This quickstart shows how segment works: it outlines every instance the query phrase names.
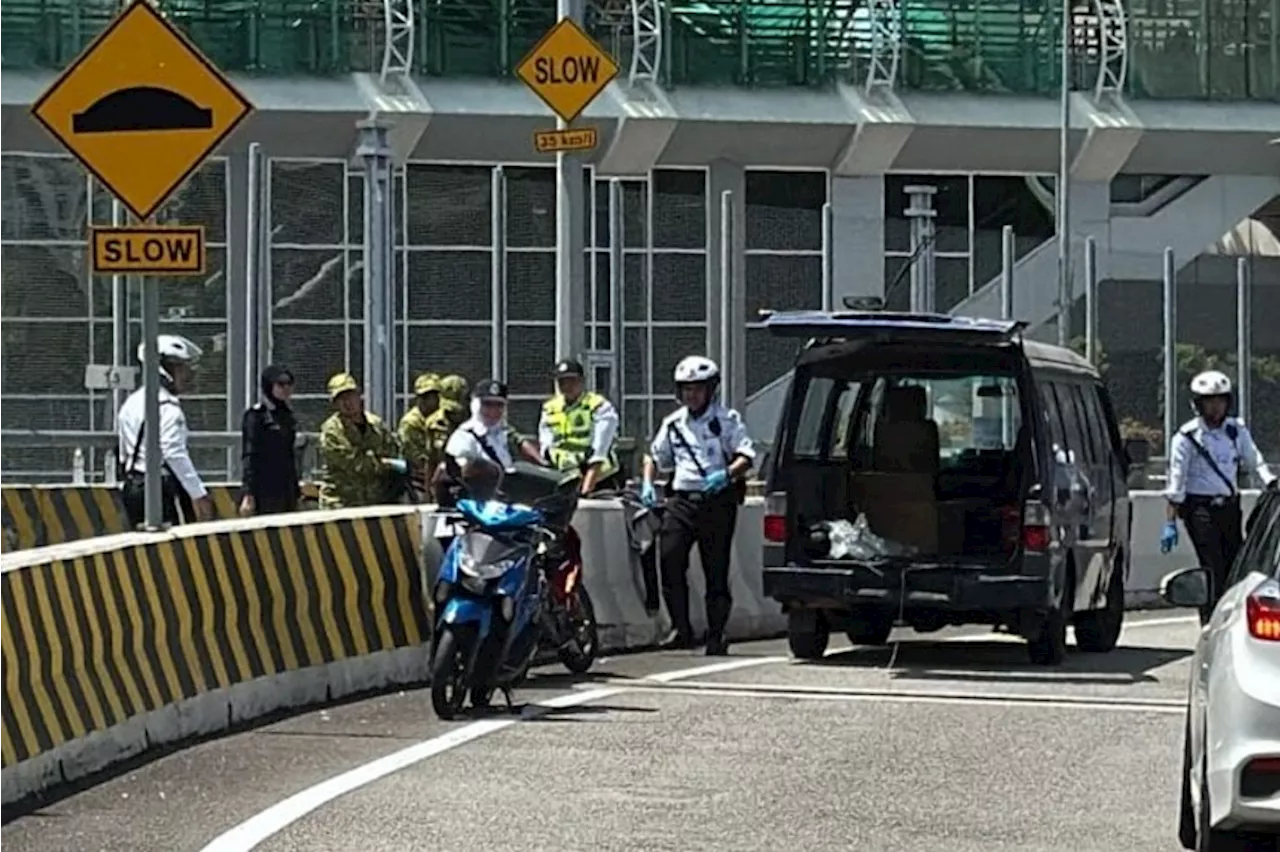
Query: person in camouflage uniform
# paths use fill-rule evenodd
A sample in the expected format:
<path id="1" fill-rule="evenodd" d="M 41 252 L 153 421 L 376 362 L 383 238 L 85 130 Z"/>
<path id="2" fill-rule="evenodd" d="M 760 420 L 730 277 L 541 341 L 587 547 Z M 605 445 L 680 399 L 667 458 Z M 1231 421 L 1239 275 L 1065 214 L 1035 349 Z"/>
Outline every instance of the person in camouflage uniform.
<path id="1" fill-rule="evenodd" d="M 327 388 L 335 410 L 320 427 L 320 445 L 324 468 L 319 500 L 322 509 L 375 505 L 387 502 L 394 497 L 400 479 L 409 469 L 401 454 L 396 436 L 380 417 L 365 410 L 358 382 L 350 373 L 341 372 L 329 378 Z"/>
<path id="2" fill-rule="evenodd" d="M 441 394 L 440 405 L 435 415 L 443 420 L 441 428 L 447 428 L 446 437 L 471 416 L 469 405 L 469 384 L 465 378 L 456 374 L 450 374 L 441 379 Z"/>
<path id="3" fill-rule="evenodd" d="M 414 383 L 415 404 L 406 412 L 399 424 L 398 433 L 404 457 L 411 467 L 415 497 L 422 500 L 437 467 L 443 458 L 443 449 L 449 433 L 438 425 L 433 426 L 430 417 L 440 408 L 441 388 L 440 378 L 435 373 L 425 373 L 417 377 Z"/>

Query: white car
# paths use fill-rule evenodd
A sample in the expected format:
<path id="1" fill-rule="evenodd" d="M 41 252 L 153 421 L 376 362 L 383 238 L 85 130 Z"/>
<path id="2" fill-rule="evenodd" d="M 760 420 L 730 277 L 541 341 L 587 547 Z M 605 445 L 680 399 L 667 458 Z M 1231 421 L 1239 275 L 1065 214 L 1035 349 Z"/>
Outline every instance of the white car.
<path id="1" fill-rule="evenodd" d="M 1280 494 L 1266 492 L 1252 516 L 1246 542 L 1231 570 L 1226 589 L 1201 634 L 1193 656 L 1184 747 L 1179 838 L 1184 848 L 1203 852 L 1270 852 L 1280 849 Z M 1207 570 L 1192 567 L 1164 577 L 1160 591 L 1166 601 L 1177 606 L 1198 607 L 1208 600 L 1211 581 Z"/>

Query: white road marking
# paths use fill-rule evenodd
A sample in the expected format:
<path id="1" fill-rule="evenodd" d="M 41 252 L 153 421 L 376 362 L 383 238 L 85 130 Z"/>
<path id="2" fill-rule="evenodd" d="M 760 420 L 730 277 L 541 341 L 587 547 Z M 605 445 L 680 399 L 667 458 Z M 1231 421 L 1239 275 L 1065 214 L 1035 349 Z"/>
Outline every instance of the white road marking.
<path id="1" fill-rule="evenodd" d="M 788 695 L 830 695 L 873 698 L 883 697 L 914 699 L 951 698 L 1037 704 L 1046 702 L 1090 706 L 1139 706 L 1159 708 L 1185 708 L 1185 701 L 1174 699 L 1134 698 L 1025 692 L 1005 692 L 903 689 L 879 689 L 871 687 L 853 687 L 782 684 L 742 684 L 695 680 L 681 682 L 669 688 L 678 691 L 703 691 L 712 692 L 741 690 Z M 661 689 L 640 683 L 634 688 L 649 691 Z"/>
<path id="2" fill-rule="evenodd" d="M 1185 705 L 1146 704 L 1130 702 L 1113 702 L 1078 700 L 1065 701 L 1049 697 L 1034 701 L 1015 699 L 998 694 L 984 695 L 976 693 L 970 695 L 924 694 L 919 695 L 827 693 L 762 689 L 750 686 L 708 689 L 702 684 L 681 684 L 672 687 L 637 686 L 622 690 L 626 692 L 649 692 L 657 694 L 676 694 L 706 697 L 724 697 L 881 703 L 1014 707 L 1041 709 L 1108 711 L 1178 715 L 1185 715 Z"/>
<path id="3" fill-rule="evenodd" d="M 539 702 L 519 719 L 513 718 L 476 721 L 367 763 L 301 791 L 261 812 L 219 836 L 203 847 L 202 852 L 246 852 L 318 808 L 344 795 L 422 761 L 517 724 L 522 720 L 544 714 L 546 709 L 560 709 L 583 705 L 626 692 L 622 687 L 610 687 L 566 694 Z M 786 661 L 785 657 L 769 657 L 738 659 L 655 675 L 649 679 L 667 684 L 685 678 Z"/>
<path id="4" fill-rule="evenodd" d="M 1123 624 L 1123 630 L 1135 629 L 1147 627 L 1164 626 L 1187 623 L 1198 623 L 1198 615 L 1182 615 L 1147 619 L 1130 622 Z"/>

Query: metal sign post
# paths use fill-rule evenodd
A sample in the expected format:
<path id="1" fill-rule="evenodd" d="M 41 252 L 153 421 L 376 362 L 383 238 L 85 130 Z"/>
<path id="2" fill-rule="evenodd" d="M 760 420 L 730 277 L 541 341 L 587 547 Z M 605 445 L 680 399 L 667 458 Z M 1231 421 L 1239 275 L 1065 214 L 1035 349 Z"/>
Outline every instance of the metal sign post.
<path id="1" fill-rule="evenodd" d="M 144 360 L 143 364 L 145 405 L 144 412 L 145 436 L 145 523 L 147 530 L 159 530 L 163 522 L 161 494 L 162 485 L 161 480 L 162 463 L 160 433 L 160 361 L 157 343 L 159 332 L 159 304 L 158 282 L 152 276 L 144 276 L 142 280 L 142 331 L 144 343 Z"/>
<path id="2" fill-rule="evenodd" d="M 598 142 L 598 134 L 588 129 L 573 127 L 573 122 L 619 73 L 619 65 L 580 25 L 584 12 L 584 0 L 557 0 L 558 23 L 552 27 L 517 66 L 514 73 L 558 116 L 557 131 L 535 132 L 535 146 L 541 151 L 556 151 L 556 224 L 555 357 L 574 357 L 585 350 L 585 260 L 583 215 L 586 203 L 582 160 L 566 152 L 588 150 Z"/>

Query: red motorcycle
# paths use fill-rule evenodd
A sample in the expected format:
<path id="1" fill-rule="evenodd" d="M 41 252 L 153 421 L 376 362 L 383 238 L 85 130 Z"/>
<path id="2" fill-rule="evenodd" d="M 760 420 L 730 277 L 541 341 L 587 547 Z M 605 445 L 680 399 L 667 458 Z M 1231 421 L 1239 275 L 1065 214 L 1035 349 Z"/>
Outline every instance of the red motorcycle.
<path id="1" fill-rule="evenodd" d="M 573 526 L 568 525 L 551 553 L 546 575 L 550 593 L 547 598 L 547 609 L 544 619 L 543 646 L 548 651 L 554 651 L 561 662 L 572 674 L 583 674 L 593 666 L 599 647 L 598 629 L 591 599 L 583 581 L 582 541 Z"/>

